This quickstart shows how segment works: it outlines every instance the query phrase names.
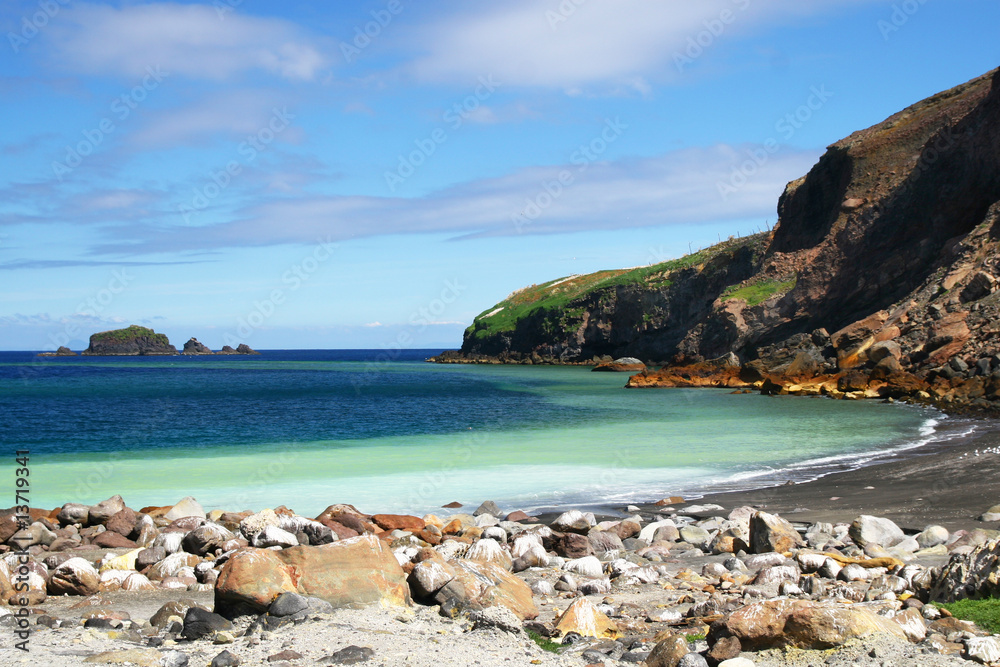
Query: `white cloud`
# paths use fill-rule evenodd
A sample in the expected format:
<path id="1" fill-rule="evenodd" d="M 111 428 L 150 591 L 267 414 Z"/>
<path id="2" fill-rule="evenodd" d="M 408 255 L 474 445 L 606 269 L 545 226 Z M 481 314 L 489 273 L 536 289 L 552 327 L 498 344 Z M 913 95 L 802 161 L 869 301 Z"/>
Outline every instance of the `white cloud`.
<path id="1" fill-rule="evenodd" d="M 140 148 L 171 148 L 180 145 L 200 145 L 207 141 L 221 137 L 233 139 L 254 135 L 266 128 L 277 112 L 289 112 L 294 116 L 292 109 L 286 106 L 288 95 L 266 90 L 229 90 L 224 93 L 213 94 L 191 105 L 175 108 L 145 110 L 143 125 L 129 137 L 130 144 Z M 273 126 L 283 128 L 273 136 L 278 140 L 295 142 L 301 139 L 303 132 L 295 126 L 293 117 L 290 125 L 279 123 Z"/>
<path id="2" fill-rule="evenodd" d="M 226 13 L 223 21 L 213 6 L 163 3 L 129 5 L 121 8 L 89 4 L 78 4 L 59 13 L 45 32 L 53 50 L 53 61 L 61 67 L 88 74 L 101 75 L 112 74 L 135 78 L 145 76 L 147 67 L 160 67 L 171 76 L 176 75 L 199 79 L 224 80 L 247 70 L 262 70 L 283 78 L 294 80 L 312 80 L 328 60 L 301 27 L 280 19 L 252 17 L 235 12 Z"/>
<path id="3" fill-rule="evenodd" d="M 119 241 L 97 248 L 97 252 L 147 253 L 297 243 L 313 244 L 318 239 L 346 240 L 380 235 L 433 233 L 460 236 L 484 236 L 575 232 L 775 217 L 777 200 L 787 182 L 806 173 L 821 153 L 785 148 L 766 156 L 761 167 L 749 162 L 751 147 L 718 146 L 686 149 L 651 158 L 527 168 L 499 178 L 475 181 L 417 198 L 358 196 L 303 196 L 273 200 L 246 208 L 238 221 L 201 227 L 198 234 L 178 234 L 171 229 L 127 225 L 115 230 Z M 751 175 L 744 182 L 731 176 L 742 164 Z M 727 184 L 735 189 L 720 194 L 720 184 Z"/>
<path id="4" fill-rule="evenodd" d="M 481 75 L 492 74 L 505 85 L 556 87 L 570 94 L 582 94 L 583 88 L 596 85 L 648 94 L 651 90 L 648 79 L 669 80 L 679 73 L 674 61 L 675 54 L 683 54 L 689 38 L 700 39 L 710 51 L 714 44 L 755 28 L 823 11 L 833 6 L 874 0 L 816 0 L 807 4 L 797 0 L 702 0 L 695 2 L 676 0 L 570 0 L 556 1 L 519 0 L 495 4 L 482 11 L 468 10 L 456 17 L 454 13 L 421 29 L 419 42 L 426 50 L 408 68 L 419 80 L 468 82 Z M 724 11 L 728 11 L 726 23 L 721 20 Z M 699 35 L 709 29 L 707 38 Z"/>

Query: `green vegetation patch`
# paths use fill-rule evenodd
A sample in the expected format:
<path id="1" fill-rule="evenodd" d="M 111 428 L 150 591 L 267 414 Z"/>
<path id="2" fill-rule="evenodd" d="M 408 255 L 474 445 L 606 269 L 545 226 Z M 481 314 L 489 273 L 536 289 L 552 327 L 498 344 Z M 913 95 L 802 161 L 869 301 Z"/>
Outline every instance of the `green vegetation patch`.
<path id="1" fill-rule="evenodd" d="M 1000 633 L 1000 598 L 989 598 L 980 600 L 967 599 L 952 603 L 946 603 L 937 605 L 948 610 L 957 618 L 972 621 L 982 629 L 991 633 Z"/>
<path id="2" fill-rule="evenodd" d="M 761 243 L 767 233 L 737 239 L 731 239 L 706 249 L 675 259 L 647 266 L 628 269 L 606 270 L 584 275 L 569 276 L 519 290 L 491 308 L 477 316 L 466 332 L 474 338 L 485 338 L 502 332 L 513 331 L 520 320 L 539 310 L 550 310 L 557 318 L 552 324 L 559 323 L 565 326 L 570 321 L 582 317 L 583 307 L 569 308 L 571 304 L 597 291 L 632 285 L 640 285 L 652 289 L 665 289 L 669 287 L 676 272 L 700 266 L 721 252 Z"/>
<path id="3" fill-rule="evenodd" d="M 159 342 L 165 345 L 169 345 L 169 340 L 165 334 L 157 334 L 151 329 L 136 325 L 132 325 L 124 329 L 114 330 L 98 333 L 92 336 L 93 341 L 102 343 L 109 342 L 120 343 L 129 341 L 141 337 L 146 337 Z"/>
<path id="4" fill-rule="evenodd" d="M 705 634 L 686 634 L 685 638 L 688 643 L 695 643 L 701 640 L 707 639 Z"/>
<path id="5" fill-rule="evenodd" d="M 553 653 L 560 653 L 562 648 L 561 644 L 554 642 L 547 638 L 543 637 L 537 633 L 529 630 L 527 633 L 530 639 L 531 639 L 543 650 Z"/>
<path id="6" fill-rule="evenodd" d="M 793 276 L 789 281 L 779 281 L 775 280 L 758 282 L 743 286 L 735 286 L 726 289 L 721 296 L 723 300 L 744 299 L 750 307 L 755 306 L 765 301 L 774 295 L 786 293 L 795 287 L 797 280 L 797 276 Z"/>

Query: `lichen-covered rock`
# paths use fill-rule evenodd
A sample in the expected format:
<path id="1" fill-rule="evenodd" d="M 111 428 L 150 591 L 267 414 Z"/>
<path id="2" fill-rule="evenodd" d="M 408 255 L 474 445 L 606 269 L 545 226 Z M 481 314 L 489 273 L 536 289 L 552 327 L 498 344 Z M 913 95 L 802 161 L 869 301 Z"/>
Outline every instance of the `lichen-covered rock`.
<path id="1" fill-rule="evenodd" d="M 950 602 L 968 598 L 1000 597 L 1000 540 L 993 540 L 987 543 L 977 546 L 967 555 L 954 554 L 933 585 L 930 595 L 932 601 Z"/>

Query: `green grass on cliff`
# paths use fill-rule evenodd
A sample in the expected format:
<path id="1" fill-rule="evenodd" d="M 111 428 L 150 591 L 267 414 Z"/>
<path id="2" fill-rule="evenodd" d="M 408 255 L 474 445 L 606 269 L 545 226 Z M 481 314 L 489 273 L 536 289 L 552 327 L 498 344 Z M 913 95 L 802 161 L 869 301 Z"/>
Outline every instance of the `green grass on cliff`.
<path id="1" fill-rule="evenodd" d="M 165 334 L 157 334 L 151 329 L 135 325 L 131 325 L 127 328 L 97 333 L 92 336 L 92 343 L 123 343 L 141 337 L 147 337 L 164 345 L 169 345 L 169 340 Z"/>
<path id="2" fill-rule="evenodd" d="M 982 629 L 992 633 L 1000 633 L 1000 599 L 994 598 L 979 600 L 962 600 L 957 602 L 937 605 L 949 610 L 956 618 L 972 621 Z"/>
<path id="3" fill-rule="evenodd" d="M 729 288 L 722 293 L 722 300 L 744 299 L 750 307 L 758 305 L 774 295 L 786 293 L 796 286 L 797 276 L 785 281 L 764 281 L 740 287 L 736 286 Z"/>
<path id="4" fill-rule="evenodd" d="M 632 285 L 643 285 L 650 289 L 666 289 L 670 287 L 675 273 L 704 264 L 720 252 L 760 242 L 764 235 L 759 234 L 739 239 L 731 239 L 706 249 L 675 259 L 647 266 L 628 269 L 606 270 L 589 274 L 570 276 L 521 289 L 513 293 L 504 300 L 477 316 L 466 333 L 473 338 L 484 338 L 507 331 L 513 331 L 520 320 L 539 310 L 550 311 L 563 322 L 581 317 L 584 309 L 569 307 L 575 302 L 596 291 Z"/>

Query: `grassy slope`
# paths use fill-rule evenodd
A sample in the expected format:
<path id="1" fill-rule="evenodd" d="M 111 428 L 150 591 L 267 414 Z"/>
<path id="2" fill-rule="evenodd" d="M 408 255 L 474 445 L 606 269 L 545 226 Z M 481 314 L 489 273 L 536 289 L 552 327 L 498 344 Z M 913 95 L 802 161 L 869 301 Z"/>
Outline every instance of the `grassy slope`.
<path id="1" fill-rule="evenodd" d="M 571 276 L 524 288 L 513 293 L 504 300 L 477 316 L 467 331 L 468 335 L 480 339 L 514 329 L 518 321 L 539 310 L 560 311 L 571 317 L 582 314 L 582 307 L 579 312 L 570 307 L 572 303 L 600 290 L 629 285 L 643 285 L 650 289 L 666 289 L 671 285 L 673 274 L 679 271 L 704 264 L 718 253 L 759 242 L 765 235 L 760 234 L 738 239 L 732 239 L 680 258 L 644 267 L 600 271 L 590 274 Z"/>

